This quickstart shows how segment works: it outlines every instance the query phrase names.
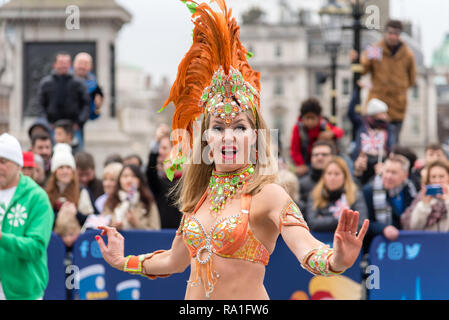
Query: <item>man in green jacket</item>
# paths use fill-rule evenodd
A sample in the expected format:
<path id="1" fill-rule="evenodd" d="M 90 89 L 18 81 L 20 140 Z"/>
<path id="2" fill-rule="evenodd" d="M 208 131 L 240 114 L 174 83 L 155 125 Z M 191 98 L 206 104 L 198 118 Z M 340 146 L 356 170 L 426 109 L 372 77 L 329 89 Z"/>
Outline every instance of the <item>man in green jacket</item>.
<path id="1" fill-rule="evenodd" d="M 0 300 L 5 299 L 31 300 L 42 299 L 48 283 L 47 250 L 51 235 L 54 215 L 46 192 L 30 178 L 21 174 L 20 170 L 23 165 L 23 157 L 21 147 L 16 138 L 4 132 L 0 137 Z"/>

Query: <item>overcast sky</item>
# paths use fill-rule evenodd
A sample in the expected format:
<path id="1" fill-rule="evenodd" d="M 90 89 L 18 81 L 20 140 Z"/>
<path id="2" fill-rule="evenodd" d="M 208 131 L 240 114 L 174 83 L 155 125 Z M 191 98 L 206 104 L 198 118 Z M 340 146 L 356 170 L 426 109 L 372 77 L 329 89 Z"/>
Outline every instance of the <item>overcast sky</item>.
<path id="1" fill-rule="evenodd" d="M 172 82 L 176 75 L 177 67 L 183 56 L 190 46 L 191 42 L 191 34 L 193 26 L 190 20 L 190 14 L 187 8 L 178 0 L 115 0 L 128 10 L 133 16 L 132 22 L 121 29 L 117 41 L 117 59 L 119 63 L 141 67 L 151 75 L 155 81 L 159 81 L 165 74 Z M 445 34 L 449 29 L 449 0 L 390 0 L 390 16 L 395 18 L 411 20 L 419 26 L 421 30 L 422 47 L 424 52 L 426 65 L 430 64 L 433 51 L 441 44 Z M 276 21 L 279 16 L 278 6 L 279 0 L 227 0 L 228 7 L 231 7 L 239 22 L 242 13 L 254 5 L 261 5 L 268 12 L 267 21 Z M 320 0 L 286 0 L 293 9 L 301 6 L 316 9 L 320 7 Z"/>

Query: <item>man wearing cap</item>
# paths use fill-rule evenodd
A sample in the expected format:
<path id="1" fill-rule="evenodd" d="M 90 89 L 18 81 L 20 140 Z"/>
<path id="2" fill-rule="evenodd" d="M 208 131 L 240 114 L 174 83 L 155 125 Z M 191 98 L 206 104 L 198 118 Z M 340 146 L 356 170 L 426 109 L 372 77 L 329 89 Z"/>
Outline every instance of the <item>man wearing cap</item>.
<path id="1" fill-rule="evenodd" d="M 34 123 L 32 124 L 28 130 L 28 136 L 30 140 L 31 142 L 34 135 L 46 135 L 51 136 L 51 130 L 48 122 L 46 118 L 40 118 L 36 119 Z"/>
<path id="2" fill-rule="evenodd" d="M 358 103 L 359 96 L 355 90 L 348 108 L 348 116 L 353 124 L 354 128 L 357 128 L 355 136 L 355 146 L 351 156 L 354 162 L 354 176 L 362 185 L 368 182 L 375 174 L 375 168 L 376 164 L 382 162 L 387 156 L 394 146 L 394 131 L 392 126 L 388 120 L 388 106 L 380 99 L 374 98 L 368 101 L 365 115 L 361 115 L 355 111 L 355 107 Z"/>
<path id="3" fill-rule="evenodd" d="M 34 180 L 36 173 L 36 169 L 37 165 L 34 161 L 34 154 L 30 151 L 26 152 L 23 152 L 23 166 L 21 170 L 22 174 L 31 178 Z"/>
<path id="4" fill-rule="evenodd" d="M 31 300 L 42 299 L 48 283 L 47 250 L 52 230 L 54 215 L 47 194 L 30 178 L 20 172 L 24 164 L 21 146 L 16 138 L 4 132 L 0 137 L 0 300 Z"/>

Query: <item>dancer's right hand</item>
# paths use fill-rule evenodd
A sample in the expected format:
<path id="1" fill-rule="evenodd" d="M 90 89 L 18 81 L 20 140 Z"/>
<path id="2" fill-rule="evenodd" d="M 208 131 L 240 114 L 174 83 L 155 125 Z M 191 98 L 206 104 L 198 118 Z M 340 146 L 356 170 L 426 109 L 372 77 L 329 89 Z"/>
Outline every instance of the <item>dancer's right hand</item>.
<path id="1" fill-rule="evenodd" d="M 126 259 L 124 256 L 124 238 L 114 227 L 100 226 L 97 228 L 102 230 L 100 236 L 96 235 L 96 239 L 99 246 L 104 259 L 107 263 L 118 270 L 123 271 L 125 264 Z M 105 244 L 101 236 L 105 235 L 106 234 L 108 238 L 108 245 Z"/>

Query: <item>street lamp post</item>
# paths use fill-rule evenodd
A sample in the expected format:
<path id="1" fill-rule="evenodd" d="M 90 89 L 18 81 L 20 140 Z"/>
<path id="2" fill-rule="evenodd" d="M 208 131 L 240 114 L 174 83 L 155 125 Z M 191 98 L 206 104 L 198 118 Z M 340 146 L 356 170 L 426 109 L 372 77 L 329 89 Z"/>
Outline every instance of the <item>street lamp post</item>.
<path id="1" fill-rule="evenodd" d="M 336 83 L 337 67 L 337 61 L 340 44 L 335 42 L 325 43 L 325 50 L 330 54 L 330 58 L 331 64 L 330 62 L 331 74 L 331 116 L 330 120 L 332 124 L 336 125 L 337 105 L 337 87 Z"/>
<path id="2" fill-rule="evenodd" d="M 360 63 L 361 47 L 361 36 L 362 30 L 368 29 L 362 24 L 361 20 L 364 15 L 364 11 L 365 7 L 364 0 L 351 0 L 351 7 L 352 25 L 348 26 L 344 26 L 343 29 L 349 29 L 353 31 L 353 48 L 357 54 L 355 60 L 351 62 L 351 69 L 353 73 L 353 92 L 355 92 L 356 96 L 355 98 L 358 103 L 355 108 L 356 112 L 361 112 L 360 97 L 360 88 L 358 82 L 361 77 L 362 71 L 363 73 L 363 68 Z M 356 128 L 352 128 L 352 135 L 354 141 L 355 139 Z"/>
<path id="3" fill-rule="evenodd" d="M 352 0 L 351 3 L 352 10 L 351 11 L 351 15 L 353 19 L 351 26 L 343 26 L 343 29 L 349 29 L 353 31 L 353 48 L 357 53 L 357 57 L 352 63 L 351 67 L 353 72 L 353 90 L 359 89 L 358 82 L 361 76 L 362 69 L 360 65 L 361 43 L 361 31 L 367 28 L 361 24 L 361 19 L 364 15 L 364 4 L 363 0 Z"/>
<path id="4" fill-rule="evenodd" d="M 347 8 L 342 6 L 334 0 L 329 0 L 325 6 L 321 8 L 319 12 L 321 19 L 321 23 L 322 33 L 325 45 L 325 49 L 330 55 L 331 62 L 330 66 L 331 70 L 331 117 L 330 119 L 331 123 L 336 124 L 337 114 L 337 92 L 336 77 L 338 52 L 342 41 L 342 20 L 349 12 Z"/>

